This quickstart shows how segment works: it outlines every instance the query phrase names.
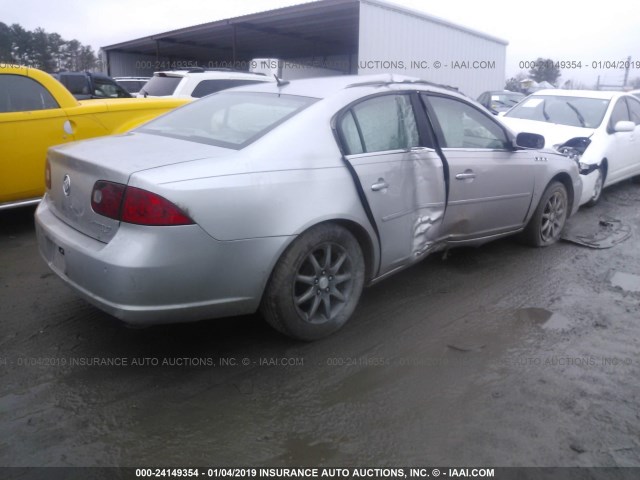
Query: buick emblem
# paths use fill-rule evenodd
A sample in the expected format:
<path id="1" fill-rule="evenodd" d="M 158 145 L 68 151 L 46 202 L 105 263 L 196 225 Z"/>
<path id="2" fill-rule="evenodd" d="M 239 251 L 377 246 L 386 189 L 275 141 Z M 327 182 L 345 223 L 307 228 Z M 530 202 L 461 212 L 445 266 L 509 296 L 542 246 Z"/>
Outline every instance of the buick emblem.
<path id="1" fill-rule="evenodd" d="M 63 186 L 63 192 L 65 196 L 69 196 L 70 195 L 71 181 L 69 175 L 65 175 L 62 186 Z"/>

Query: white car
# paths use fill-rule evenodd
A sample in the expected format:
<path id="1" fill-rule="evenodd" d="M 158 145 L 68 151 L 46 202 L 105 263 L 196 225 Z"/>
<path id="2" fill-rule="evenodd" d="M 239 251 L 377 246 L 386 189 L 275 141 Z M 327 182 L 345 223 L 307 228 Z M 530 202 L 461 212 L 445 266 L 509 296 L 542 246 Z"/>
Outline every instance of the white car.
<path id="1" fill-rule="evenodd" d="M 274 78 L 261 73 L 254 73 L 224 69 L 207 69 L 197 67 L 184 70 L 180 70 L 156 72 L 138 93 L 138 97 L 160 97 L 165 96 L 187 98 L 200 98 L 219 91 L 235 87 L 268 82 L 275 82 Z"/>
<path id="2" fill-rule="evenodd" d="M 535 132 L 545 136 L 545 147 L 555 149 L 578 160 L 583 183 L 583 191 L 580 205 L 594 206 L 601 197 L 602 189 L 626 179 L 640 175 L 640 100 L 635 96 L 621 92 L 564 90 L 542 90 L 528 97 L 505 114 L 500 120 L 516 132 Z"/>

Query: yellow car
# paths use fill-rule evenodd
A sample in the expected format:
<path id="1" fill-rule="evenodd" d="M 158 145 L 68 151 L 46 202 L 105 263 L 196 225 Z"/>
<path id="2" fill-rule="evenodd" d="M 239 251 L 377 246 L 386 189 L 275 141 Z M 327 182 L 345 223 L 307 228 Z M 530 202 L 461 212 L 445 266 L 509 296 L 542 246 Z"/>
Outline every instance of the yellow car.
<path id="1" fill-rule="evenodd" d="M 51 146 L 88 138 L 126 132 L 136 126 L 189 101 L 188 99 L 152 99 L 142 98 L 93 100 L 79 101 L 60 83 L 47 73 L 28 67 L 0 64 L 0 210 L 39 202 L 45 190 L 44 172 L 47 149 Z"/>

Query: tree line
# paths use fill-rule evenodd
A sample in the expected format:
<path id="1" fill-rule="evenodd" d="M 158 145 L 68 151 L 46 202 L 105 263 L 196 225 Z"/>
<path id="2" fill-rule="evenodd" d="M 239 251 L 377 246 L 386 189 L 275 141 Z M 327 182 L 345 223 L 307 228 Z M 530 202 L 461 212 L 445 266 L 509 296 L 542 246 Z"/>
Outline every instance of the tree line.
<path id="1" fill-rule="evenodd" d="M 49 33 L 40 27 L 30 32 L 17 23 L 10 26 L 0 22 L 0 63 L 11 63 L 33 67 L 49 72 L 64 70 L 74 71 L 91 70 L 97 66 L 97 58 L 91 46 L 82 44 L 76 39 L 67 41 L 56 33 Z"/>

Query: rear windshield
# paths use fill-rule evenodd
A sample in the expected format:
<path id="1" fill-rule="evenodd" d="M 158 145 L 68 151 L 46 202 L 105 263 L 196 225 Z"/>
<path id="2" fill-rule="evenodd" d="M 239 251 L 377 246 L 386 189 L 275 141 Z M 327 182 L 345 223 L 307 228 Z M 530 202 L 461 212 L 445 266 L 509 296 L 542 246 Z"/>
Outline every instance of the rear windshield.
<path id="1" fill-rule="evenodd" d="M 152 96 L 172 96 L 183 77 L 159 76 L 154 75 L 146 84 L 140 92 L 141 93 L 145 93 Z"/>
<path id="2" fill-rule="evenodd" d="M 200 98 L 213 93 L 227 89 L 258 83 L 265 83 L 260 80 L 227 79 L 212 79 L 208 80 L 204 80 L 200 81 L 190 96 L 197 98 Z"/>
<path id="3" fill-rule="evenodd" d="M 511 117 L 586 128 L 596 128 L 601 124 L 609 104 L 610 100 L 584 97 L 544 95 L 531 95 L 504 115 L 507 117 Z"/>
<path id="4" fill-rule="evenodd" d="M 204 98 L 173 111 L 145 125 L 137 131 L 235 149 L 241 149 L 258 139 L 269 131 L 298 113 L 317 100 L 313 98 L 279 94 L 246 92 L 220 92 Z"/>

